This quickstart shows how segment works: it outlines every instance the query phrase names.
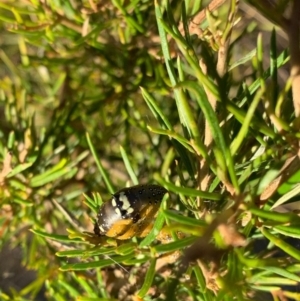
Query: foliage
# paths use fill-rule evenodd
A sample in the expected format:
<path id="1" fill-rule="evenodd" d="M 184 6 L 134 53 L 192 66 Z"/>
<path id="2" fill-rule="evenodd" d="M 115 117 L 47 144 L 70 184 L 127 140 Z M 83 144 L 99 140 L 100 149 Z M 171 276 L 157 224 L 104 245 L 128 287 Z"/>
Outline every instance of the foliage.
<path id="1" fill-rule="evenodd" d="M 36 279 L 19 290 L 0 286 L 1 300 L 35 300 L 41 290 L 47 300 L 175 300 L 250 300 L 288 298 L 299 300 L 299 295 L 294 292 L 299 282 L 300 254 L 297 245 L 300 235 L 297 203 L 299 191 L 299 124 L 298 79 L 294 69 L 300 66 L 295 58 L 299 53 L 299 24 L 289 26 L 299 14 L 297 1 L 278 1 L 268 5 L 258 1 L 241 2 L 240 6 L 234 1 L 211 1 L 208 11 L 201 11 L 202 1 L 92 1 L 43 1 L 7 0 L 0 3 L 1 48 L 0 53 L 0 148 L 2 160 L 0 211 L 1 248 L 7 245 L 22 249 L 22 263 L 27 269 L 36 271 Z M 93 225 L 99 205 L 110 198 L 110 194 L 125 186 L 156 182 L 168 189 L 170 193 L 163 201 L 151 232 L 146 238 L 123 241 L 93 236 Z M 263 24 L 249 20 L 243 9 L 255 8 L 270 21 Z M 277 31 L 287 33 L 290 51 L 278 48 Z M 162 228 L 170 232 L 173 240 L 165 244 L 155 239 Z M 180 252 L 180 258 L 168 265 L 169 256 Z M 289 19 L 283 12 L 286 6 L 293 6 Z M 267 24 L 266 33 L 261 33 L 260 27 Z"/>

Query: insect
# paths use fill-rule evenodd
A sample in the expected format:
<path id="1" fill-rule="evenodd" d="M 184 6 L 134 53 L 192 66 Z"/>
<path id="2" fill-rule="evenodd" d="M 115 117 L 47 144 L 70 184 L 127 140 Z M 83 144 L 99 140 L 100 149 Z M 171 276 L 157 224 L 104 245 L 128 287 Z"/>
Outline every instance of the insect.
<path id="1" fill-rule="evenodd" d="M 94 233 L 98 236 L 103 236 L 103 235 L 121 240 L 129 239 L 135 236 L 138 237 L 144 237 L 151 231 L 155 217 L 160 206 L 163 196 L 167 193 L 166 189 L 158 185 L 150 184 L 145 185 L 138 185 L 122 189 L 114 194 L 110 200 L 106 202 L 101 206 L 97 215 L 97 220 L 94 226 Z"/>

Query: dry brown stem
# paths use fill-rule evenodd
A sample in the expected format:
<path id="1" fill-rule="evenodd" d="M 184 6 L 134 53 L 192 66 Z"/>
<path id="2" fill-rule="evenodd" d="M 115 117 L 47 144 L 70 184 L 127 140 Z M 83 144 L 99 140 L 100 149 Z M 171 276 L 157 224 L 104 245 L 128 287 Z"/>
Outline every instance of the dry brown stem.
<path id="1" fill-rule="evenodd" d="M 288 28 L 287 27 L 287 32 L 289 40 L 290 56 L 290 66 L 291 64 L 290 74 L 292 78 L 292 86 L 293 100 L 296 118 L 299 120 L 300 116 L 300 51 L 299 47 L 300 43 L 300 0 L 294 0 Z"/>

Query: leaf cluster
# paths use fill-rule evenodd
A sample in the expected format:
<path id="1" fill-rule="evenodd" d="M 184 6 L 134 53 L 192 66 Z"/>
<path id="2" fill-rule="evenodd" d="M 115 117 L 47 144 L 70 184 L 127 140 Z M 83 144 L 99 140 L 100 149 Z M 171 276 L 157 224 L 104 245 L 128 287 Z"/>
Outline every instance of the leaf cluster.
<path id="1" fill-rule="evenodd" d="M 5 300 L 35 300 L 40 292 L 48 300 L 190 300 L 278 300 L 284 296 L 298 301 L 299 267 L 300 253 L 297 247 L 300 235 L 299 226 L 299 123 L 298 80 L 293 68 L 300 67 L 296 58 L 299 53 L 299 24 L 295 21 L 299 8 L 296 1 L 275 1 L 269 5 L 256 1 L 212 1 L 204 11 L 201 1 L 78 1 L 15 1 L 5 0 L 0 3 L 0 113 L 0 155 L 2 164 L 0 175 L 0 247 L 22 250 L 22 265 L 36 273 L 36 278 L 18 290 L 0 283 L 0 299 Z M 146 238 L 123 241 L 93 236 L 93 226 L 98 208 L 112 193 L 125 186 L 154 182 L 164 186 L 170 193 L 163 201 L 152 230 Z M 247 19 L 246 9 L 254 8 L 269 21 L 264 23 Z M 156 241 L 157 234 L 164 229 L 168 230 L 172 239 L 166 243 Z M 285 31 L 290 49 L 278 47 L 278 39 Z M 169 265 L 167 259 L 171 254 L 179 254 L 178 259 Z M 291 7 L 293 13 L 285 12 L 285 7 Z"/>

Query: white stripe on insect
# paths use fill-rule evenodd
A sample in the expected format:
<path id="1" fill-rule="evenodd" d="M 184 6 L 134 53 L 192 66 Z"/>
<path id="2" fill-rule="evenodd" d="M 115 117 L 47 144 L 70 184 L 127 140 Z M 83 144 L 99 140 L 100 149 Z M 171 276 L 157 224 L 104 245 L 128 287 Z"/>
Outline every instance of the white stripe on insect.
<path id="1" fill-rule="evenodd" d="M 116 208 L 115 211 L 117 215 L 121 217 L 122 215 L 121 210 L 118 208 Z"/>
<path id="2" fill-rule="evenodd" d="M 112 199 L 112 206 L 115 207 L 117 206 L 116 200 L 114 196 Z"/>
<path id="3" fill-rule="evenodd" d="M 123 192 L 121 192 L 119 198 L 119 200 L 123 203 L 121 207 L 121 209 L 126 210 L 131 207 L 130 203 L 125 193 Z"/>

